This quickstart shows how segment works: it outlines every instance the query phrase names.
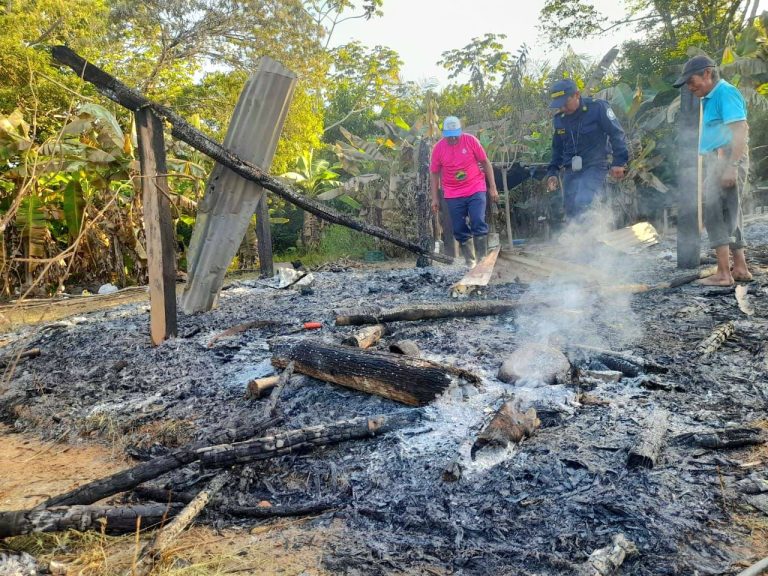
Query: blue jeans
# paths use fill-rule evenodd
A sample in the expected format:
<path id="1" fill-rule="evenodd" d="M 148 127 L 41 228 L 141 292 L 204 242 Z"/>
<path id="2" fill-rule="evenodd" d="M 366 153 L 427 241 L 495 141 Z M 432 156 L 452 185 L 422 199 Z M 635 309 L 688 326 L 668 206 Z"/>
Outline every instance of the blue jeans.
<path id="1" fill-rule="evenodd" d="M 455 239 L 462 244 L 474 236 L 480 236 L 487 235 L 489 230 L 488 226 L 485 222 L 486 202 L 487 202 L 486 191 L 478 192 L 466 197 L 454 198 L 446 198 L 446 202 L 448 206 L 452 223 L 453 234 Z M 469 217 L 469 225 L 467 225 L 467 217 Z"/>
<path id="2" fill-rule="evenodd" d="M 608 172 L 606 167 L 600 166 L 591 166 L 579 171 L 566 170 L 563 177 L 564 199 L 564 211 L 567 218 L 574 218 L 585 212 L 591 205 L 595 197 L 604 192 L 605 180 Z"/>

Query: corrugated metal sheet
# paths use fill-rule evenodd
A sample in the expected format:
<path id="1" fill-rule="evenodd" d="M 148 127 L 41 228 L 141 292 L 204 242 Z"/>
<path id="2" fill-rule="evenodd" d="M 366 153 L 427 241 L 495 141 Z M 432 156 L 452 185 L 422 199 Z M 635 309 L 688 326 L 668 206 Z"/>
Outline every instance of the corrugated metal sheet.
<path id="1" fill-rule="evenodd" d="M 188 283 L 182 297 L 182 309 L 187 313 L 210 310 L 216 302 L 227 268 L 237 252 L 250 220 L 263 193 L 261 186 L 246 180 L 217 163 L 208 179 L 205 195 L 198 208 L 198 214 L 188 254 Z M 259 68 L 246 84 L 239 99 L 223 145 L 241 158 L 250 161 L 265 170 L 269 169 L 292 97 L 296 82 L 296 75 L 276 61 L 265 57 L 260 62 Z"/>

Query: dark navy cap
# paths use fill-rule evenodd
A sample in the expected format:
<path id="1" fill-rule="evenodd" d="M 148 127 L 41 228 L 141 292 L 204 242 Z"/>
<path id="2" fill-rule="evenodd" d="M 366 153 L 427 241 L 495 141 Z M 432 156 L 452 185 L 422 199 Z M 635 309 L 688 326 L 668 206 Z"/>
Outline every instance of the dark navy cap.
<path id="1" fill-rule="evenodd" d="M 684 66 L 681 74 L 673 84 L 674 88 L 679 88 L 685 84 L 694 74 L 701 74 L 705 69 L 717 67 L 715 63 L 712 59 L 705 55 L 699 55 L 689 59 Z"/>
<path id="2" fill-rule="evenodd" d="M 572 79 L 566 78 L 555 82 L 549 90 L 551 100 L 550 104 L 550 108 L 558 109 L 563 107 L 570 96 L 579 91 L 576 84 Z"/>

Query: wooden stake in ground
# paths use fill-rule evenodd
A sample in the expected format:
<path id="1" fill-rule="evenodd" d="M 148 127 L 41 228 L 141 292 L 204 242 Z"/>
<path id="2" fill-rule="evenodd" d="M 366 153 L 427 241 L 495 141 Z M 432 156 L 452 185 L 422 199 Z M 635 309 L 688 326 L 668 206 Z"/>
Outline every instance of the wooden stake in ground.
<path id="1" fill-rule="evenodd" d="M 199 451 L 200 461 L 204 466 L 214 468 L 266 459 L 307 450 L 317 446 L 333 444 L 349 440 L 376 436 L 392 430 L 414 424 L 421 416 L 421 410 L 408 410 L 390 414 L 359 418 L 295 430 L 249 441 L 206 448 Z"/>
<path id="2" fill-rule="evenodd" d="M 638 443 L 629 451 L 627 466 L 630 468 L 653 468 L 659 457 L 664 444 L 664 440 L 668 427 L 668 414 L 665 410 L 657 409 L 651 413 L 646 422 Z"/>
<path id="3" fill-rule="evenodd" d="M 483 301 L 451 302 L 436 304 L 429 304 L 406 306 L 386 310 L 374 307 L 337 312 L 335 322 L 339 326 L 373 324 L 401 321 L 416 321 L 420 320 L 461 317 L 472 317 L 502 314 L 515 309 L 520 304 L 513 300 L 487 300 Z"/>
<path id="4" fill-rule="evenodd" d="M 137 519 L 141 518 L 141 528 L 157 526 L 166 516 L 172 516 L 180 511 L 181 506 L 169 506 L 165 504 L 113 506 L 76 506 L 0 512 L 0 538 L 39 532 L 56 532 L 70 530 L 84 531 L 89 530 L 101 530 L 102 521 L 106 521 L 106 531 L 111 534 L 126 534 L 135 531 Z"/>
<path id="5" fill-rule="evenodd" d="M 365 350 L 331 344 L 321 341 L 305 339 L 297 342 L 285 342 L 273 343 L 273 366 L 284 367 L 294 360 L 296 371 L 326 382 L 330 382 L 414 406 L 421 406 L 430 402 L 447 389 L 452 382 L 451 376 L 457 370 L 426 360 L 388 352 Z"/>
<path id="6" fill-rule="evenodd" d="M 218 475 L 167 525 L 159 531 L 143 550 L 135 566 L 130 570 L 126 576 L 145 576 L 150 573 L 153 567 L 160 558 L 161 554 L 176 537 L 194 520 L 213 497 L 230 479 L 230 472 L 223 472 Z"/>

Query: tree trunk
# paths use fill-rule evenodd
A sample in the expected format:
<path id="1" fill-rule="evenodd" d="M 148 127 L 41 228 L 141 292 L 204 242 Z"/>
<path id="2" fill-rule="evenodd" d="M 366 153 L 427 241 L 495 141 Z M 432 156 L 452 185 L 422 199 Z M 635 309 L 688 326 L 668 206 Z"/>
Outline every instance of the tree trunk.
<path id="1" fill-rule="evenodd" d="M 52 57 L 58 62 L 73 69 L 80 77 L 94 85 L 99 93 L 132 111 L 148 106 L 171 126 L 171 134 L 239 175 L 243 178 L 258 184 L 295 205 L 327 221 L 348 227 L 385 240 L 417 254 L 423 254 L 437 261 L 452 263 L 452 259 L 442 255 L 426 252 L 417 244 L 401 238 L 384 229 L 351 219 L 326 205 L 302 195 L 265 172 L 260 168 L 242 160 L 194 128 L 182 118 L 167 107 L 152 102 L 139 93 L 129 88 L 107 73 L 86 61 L 72 50 L 64 46 L 54 46 L 52 50 Z"/>
<path id="2" fill-rule="evenodd" d="M 406 306 L 385 310 L 375 307 L 370 307 L 340 312 L 336 312 L 336 325 L 341 326 L 386 323 L 396 321 L 413 321 L 429 319 L 484 316 L 502 314 L 510 311 L 518 307 L 518 302 L 513 300 L 487 300 L 483 301 L 451 302 L 436 304 L 429 304 Z"/>
<path id="3" fill-rule="evenodd" d="M 304 339 L 293 345 L 280 342 L 273 345 L 273 366 L 284 367 L 291 361 L 295 361 L 295 370 L 323 381 L 330 382 L 414 406 L 422 406 L 430 402 L 447 389 L 451 382 L 452 369 L 427 360 L 392 353 L 359 349 Z"/>
<path id="4" fill-rule="evenodd" d="M 357 418 L 351 420 L 299 429 L 249 441 L 232 444 L 226 444 L 203 449 L 198 452 L 202 464 L 208 468 L 223 467 L 276 457 L 288 454 L 305 451 L 314 447 L 338 443 L 348 440 L 366 438 L 380 434 L 415 423 L 421 416 L 421 410 L 408 410 L 391 414 Z"/>

